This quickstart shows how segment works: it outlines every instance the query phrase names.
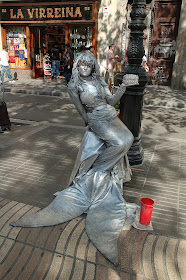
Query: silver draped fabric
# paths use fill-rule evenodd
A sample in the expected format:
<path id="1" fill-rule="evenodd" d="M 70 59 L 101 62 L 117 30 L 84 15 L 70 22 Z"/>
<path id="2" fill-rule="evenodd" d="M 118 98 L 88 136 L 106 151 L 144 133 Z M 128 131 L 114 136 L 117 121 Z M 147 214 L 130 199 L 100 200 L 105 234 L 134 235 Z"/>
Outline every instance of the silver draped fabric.
<path id="1" fill-rule="evenodd" d="M 100 105 L 92 106 L 90 111 L 86 115 L 88 125 L 80 147 L 74 167 L 71 176 L 69 185 L 65 190 L 58 192 L 56 198 L 44 209 L 28 217 L 19 220 L 10 224 L 13 226 L 30 227 L 49 226 L 54 225 L 68 221 L 86 212 L 86 229 L 87 235 L 101 253 L 117 266 L 118 262 L 118 255 L 117 242 L 120 232 L 125 229 L 129 229 L 135 217 L 135 213 L 138 207 L 136 204 L 130 204 L 125 201 L 122 195 L 123 189 L 123 183 L 130 180 L 130 170 L 127 157 L 127 152 L 132 144 L 133 138 L 131 133 L 118 117 L 114 107 L 101 101 Z"/>

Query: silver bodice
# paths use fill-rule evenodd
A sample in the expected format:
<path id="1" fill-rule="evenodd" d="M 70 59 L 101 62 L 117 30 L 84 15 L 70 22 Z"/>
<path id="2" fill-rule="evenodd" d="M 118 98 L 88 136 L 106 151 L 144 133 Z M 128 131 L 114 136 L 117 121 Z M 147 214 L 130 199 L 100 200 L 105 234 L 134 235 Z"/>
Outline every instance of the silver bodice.
<path id="1" fill-rule="evenodd" d="M 98 106 L 102 105 L 107 104 L 107 102 L 105 96 L 105 91 L 104 87 L 100 84 L 99 85 L 99 91 L 98 89 L 94 82 L 87 81 L 83 81 L 83 82 L 79 90 L 81 103 L 85 106 L 85 109 L 93 109 Z"/>

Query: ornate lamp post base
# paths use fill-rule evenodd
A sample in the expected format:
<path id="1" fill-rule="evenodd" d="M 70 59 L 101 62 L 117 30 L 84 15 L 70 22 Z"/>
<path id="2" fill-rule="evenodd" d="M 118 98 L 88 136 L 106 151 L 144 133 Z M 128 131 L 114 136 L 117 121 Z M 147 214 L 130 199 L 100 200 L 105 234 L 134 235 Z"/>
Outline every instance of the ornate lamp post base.
<path id="1" fill-rule="evenodd" d="M 122 73 L 118 76 L 118 80 L 121 84 L 121 82 L 123 75 L 128 74 L 137 74 L 139 77 L 139 86 L 133 86 L 127 89 L 120 102 L 120 118 L 134 135 L 134 141 L 132 146 L 128 153 L 130 165 L 138 165 L 142 163 L 144 155 L 143 149 L 141 145 L 141 135 L 140 131 L 141 127 L 142 112 L 143 102 L 143 98 L 145 86 L 147 82 L 147 77 L 145 69 L 141 66 L 142 58 L 144 54 L 143 41 L 143 31 L 146 27 L 144 22 L 146 17 L 146 0 L 134 0 L 132 5 L 131 18 L 131 22 L 129 28 L 131 28 L 129 45 L 127 50 L 128 66 L 123 68 Z"/>
<path id="2" fill-rule="evenodd" d="M 135 137 L 134 140 L 133 144 L 128 153 L 128 158 L 131 166 L 138 165 L 142 164 L 144 156 L 144 152 L 142 147 L 141 144 L 141 138 L 139 137 Z"/>
<path id="3" fill-rule="evenodd" d="M 140 131 L 141 125 L 142 112 L 143 100 L 143 91 L 140 95 L 139 92 L 135 94 L 130 91 L 131 92 L 126 92 L 126 94 L 122 97 L 120 107 L 120 118 L 134 135 L 134 141 L 128 153 L 128 155 L 129 161 L 131 166 L 135 165 L 139 165 L 143 162 L 144 154 L 143 149 L 141 145 L 141 135 Z M 134 91 L 134 87 L 132 87 L 133 89 Z"/>

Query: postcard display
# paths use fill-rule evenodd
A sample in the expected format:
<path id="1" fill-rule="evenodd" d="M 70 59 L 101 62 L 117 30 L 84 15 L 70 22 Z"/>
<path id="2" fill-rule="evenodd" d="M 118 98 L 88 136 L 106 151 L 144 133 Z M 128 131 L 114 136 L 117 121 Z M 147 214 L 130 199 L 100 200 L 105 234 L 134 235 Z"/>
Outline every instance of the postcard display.
<path id="1" fill-rule="evenodd" d="M 44 78 L 47 78 L 51 76 L 51 69 L 52 71 L 51 64 L 50 56 L 47 52 L 43 57 L 43 66 L 44 74 Z"/>
<path id="2" fill-rule="evenodd" d="M 6 29 L 6 39 L 8 50 L 9 57 L 10 61 L 10 67 L 13 68 L 27 68 L 27 57 L 26 38 L 26 28 L 24 27 L 9 27 L 7 28 Z"/>

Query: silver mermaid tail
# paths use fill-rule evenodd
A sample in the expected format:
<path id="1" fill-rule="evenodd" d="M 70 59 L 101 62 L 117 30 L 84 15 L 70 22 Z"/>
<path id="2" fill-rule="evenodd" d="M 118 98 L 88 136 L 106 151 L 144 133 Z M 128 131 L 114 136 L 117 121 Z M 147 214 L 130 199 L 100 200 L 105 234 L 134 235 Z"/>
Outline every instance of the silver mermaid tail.
<path id="1" fill-rule="evenodd" d="M 130 171 L 126 154 L 126 151 L 120 155 L 120 159 L 116 165 L 110 170 L 100 170 L 96 170 L 95 164 L 105 149 L 104 141 L 91 130 L 87 129 L 80 147 L 71 177 L 69 187 L 63 191 L 58 193 L 56 197 L 47 207 L 32 215 L 12 223 L 11 226 L 26 227 L 35 227 L 56 225 L 70 220 L 86 212 L 86 229 L 87 235 L 101 253 L 117 266 L 118 262 L 118 257 L 117 242 L 120 232 L 124 229 L 129 229 L 135 217 L 135 212 L 138 206 L 134 204 L 129 204 L 124 201 L 122 194 L 122 187 L 124 182 L 130 180 Z"/>

